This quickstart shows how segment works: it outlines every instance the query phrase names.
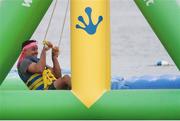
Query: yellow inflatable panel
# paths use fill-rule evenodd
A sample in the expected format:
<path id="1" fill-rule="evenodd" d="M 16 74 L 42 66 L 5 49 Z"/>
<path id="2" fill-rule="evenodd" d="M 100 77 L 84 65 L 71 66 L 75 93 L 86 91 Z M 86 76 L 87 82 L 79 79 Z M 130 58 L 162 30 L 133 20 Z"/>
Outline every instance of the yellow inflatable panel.
<path id="1" fill-rule="evenodd" d="M 109 0 L 71 0 L 71 23 L 72 57 L 72 90 L 75 95 L 89 108 L 98 98 L 102 96 L 103 93 L 110 89 L 110 19 L 110 11 Z"/>

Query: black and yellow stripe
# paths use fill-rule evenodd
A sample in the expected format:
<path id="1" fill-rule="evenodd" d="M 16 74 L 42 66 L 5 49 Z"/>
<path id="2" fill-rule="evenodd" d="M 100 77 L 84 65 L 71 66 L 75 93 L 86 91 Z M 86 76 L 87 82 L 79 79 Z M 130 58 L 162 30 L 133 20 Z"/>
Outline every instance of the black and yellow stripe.
<path id="1" fill-rule="evenodd" d="M 41 74 L 35 74 L 31 76 L 26 83 L 26 84 L 30 90 L 44 90 L 44 84 L 43 79 Z"/>

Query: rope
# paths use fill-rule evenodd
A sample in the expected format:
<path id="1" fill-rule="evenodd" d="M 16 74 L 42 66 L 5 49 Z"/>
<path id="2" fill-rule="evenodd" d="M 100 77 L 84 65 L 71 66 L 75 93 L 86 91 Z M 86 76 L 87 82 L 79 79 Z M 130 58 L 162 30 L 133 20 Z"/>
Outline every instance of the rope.
<path id="1" fill-rule="evenodd" d="M 67 15 L 69 9 L 67 8 L 69 8 L 69 4 L 70 0 L 68 0 L 65 13 L 63 22 L 62 27 L 62 29 L 60 35 L 60 40 L 58 42 L 58 48 L 59 48 L 61 43 L 63 34 L 66 21 Z M 50 19 L 45 33 L 44 40 L 46 40 L 48 32 L 49 32 L 49 29 L 52 22 L 52 19 L 54 15 L 55 9 L 57 5 L 57 0 L 55 0 L 55 2 L 52 13 L 50 17 Z"/>
<path id="2" fill-rule="evenodd" d="M 62 26 L 61 34 L 60 35 L 60 39 L 58 43 L 58 48 L 59 48 L 61 43 L 64 30 L 65 23 L 67 18 L 67 14 L 69 9 L 67 8 L 69 8 L 69 4 L 70 0 L 68 0 L 65 13 L 64 18 L 64 20 Z"/>
<path id="3" fill-rule="evenodd" d="M 45 33 L 44 40 L 46 40 L 47 34 L 48 34 L 51 23 L 53 15 L 54 15 L 55 9 L 57 5 L 57 0 L 55 0 L 55 2 L 52 13 L 50 17 L 50 19 Z"/>

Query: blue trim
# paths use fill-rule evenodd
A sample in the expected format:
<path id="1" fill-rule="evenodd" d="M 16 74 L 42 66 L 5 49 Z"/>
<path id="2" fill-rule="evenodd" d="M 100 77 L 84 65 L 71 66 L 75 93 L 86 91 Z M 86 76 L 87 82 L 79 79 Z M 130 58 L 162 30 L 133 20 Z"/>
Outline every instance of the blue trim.
<path id="1" fill-rule="evenodd" d="M 30 81 L 29 81 L 27 85 L 28 87 L 32 85 L 36 80 L 42 77 L 42 75 L 39 75 L 37 76 Z"/>
<path id="2" fill-rule="evenodd" d="M 44 90 L 44 84 L 43 84 L 39 86 L 36 90 Z"/>

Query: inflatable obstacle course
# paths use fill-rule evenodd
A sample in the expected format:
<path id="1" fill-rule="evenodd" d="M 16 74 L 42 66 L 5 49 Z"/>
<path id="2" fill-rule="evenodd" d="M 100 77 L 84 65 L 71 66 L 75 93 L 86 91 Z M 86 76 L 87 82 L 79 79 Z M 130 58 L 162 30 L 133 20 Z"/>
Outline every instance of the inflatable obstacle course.
<path id="1" fill-rule="evenodd" d="M 114 91 L 110 91 L 104 94 L 94 105 L 87 109 L 70 91 L 25 91 L 21 91 L 1 91 L 0 95 L 3 100 L 0 100 L 1 107 L 0 114 L 1 119 L 39 119 L 43 120 L 62 119 L 125 119 L 169 119 L 179 119 L 179 113 L 180 109 L 176 107 L 179 105 L 180 95 L 179 96 L 180 91 L 178 90 L 132 90 Z"/>
<path id="2" fill-rule="evenodd" d="M 52 119 L 180 119 L 179 111 L 180 112 L 180 89 L 164 90 L 131 90 L 109 91 L 110 85 L 110 43 L 109 39 L 110 35 L 109 13 L 109 0 L 101 0 L 97 1 L 87 0 L 76 0 L 76 3 L 81 5 L 75 5 L 75 0 L 72 0 L 71 3 L 71 9 L 74 13 L 71 14 L 71 19 L 72 33 L 71 37 L 75 36 L 74 34 L 80 32 L 82 37 L 76 40 L 75 41 L 72 46 L 73 53 L 72 54 L 72 62 L 73 64 L 72 69 L 73 91 L 30 91 L 23 88 L 19 91 L 11 90 L 10 92 L 9 84 L 5 83 L 5 87 L 2 86 L 0 92 L 0 119 L 43 119 L 41 120 Z M 15 0 L 15 2 L 10 2 L 10 0 L 0 0 L 0 17 L 5 19 L 0 19 L 0 26 L 4 29 L 0 29 L 0 50 L 2 57 L 0 61 L 0 82 L 2 83 L 8 72 L 11 68 L 17 58 L 20 51 L 20 46 L 22 42 L 30 38 L 50 4 L 53 0 Z M 174 32 L 174 23 L 178 22 L 180 15 L 175 11 L 179 10 L 179 5 L 176 0 L 172 1 L 173 0 L 134 0 L 147 17 L 148 22 L 152 20 L 152 26 L 166 48 L 169 52 L 178 67 L 179 67 L 179 57 L 177 56 L 179 52 L 179 34 L 172 34 L 178 31 L 180 26 L 177 26 Z M 175 17 L 176 14 L 177 20 L 175 18 L 171 27 L 165 19 L 165 22 L 157 21 L 157 23 L 164 23 L 157 26 L 153 25 L 153 17 L 156 16 L 160 21 L 162 18 L 173 19 L 168 17 Z M 74 55 L 86 61 L 82 63 L 80 69 L 77 65 L 79 64 L 79 60 L 74 59 Z M 79 56 L 78 51 L 82 54 L 87 52 L 91 55 L 91 59 L 85 59 L 82 57 L 89 58 L 86 56 Z M 159 14 L 159 18 L 156 14 L 160 11 L 163 13 L 168 10 L 174 14 L 168 16 L 165 14 Z M 83 87 L 87 83 L 90 84 L 90 93 L 85 89 Z M 97 83 L 95 89 L 96 96 L 92 95 L 93 91 L 93 85 Z M 86 94 L 93 97 L 86 99 L 80 98 Z M 86 70 L 86 74 L 79 78 L 78 77 L 83 70 Z M 149 10 L 154 11 L 153 16 L 147 15 Z M 161 30 L 165 30 L 165 37 L 161 36 Z M 167 30 L 166 26 L 170 27 L 172 32 Z M 18 82 L 19 80 L 14 79 L 10 81 Z M 96 74 L 96 70 L 103 71 Z M 17 11 L 17 15 L 11 13 Z M 171 51 L 171 47 L 176 48 Z M 98 59 L 97 63 L 93 60 Z M 102 49 L 97 49 L 98 47 L 102 47 Z M 4 89 L 8 87 L 9 91 Z M 152 7 L 153 3 L 156 7 Z M 99 54 L 102 58 L 98 58 Z M 84 95 L 81 91 L 85 91 Z M 85 28 L 82 27 L 84 23 Z M 163 29 L 157 29 L 163 27 Z M 78 6 L 79 9 L 75 8 Z M 5 82 L 8 81 L 6 78 Z M 174 7 L 169 7 L 171 5 Z"/>

